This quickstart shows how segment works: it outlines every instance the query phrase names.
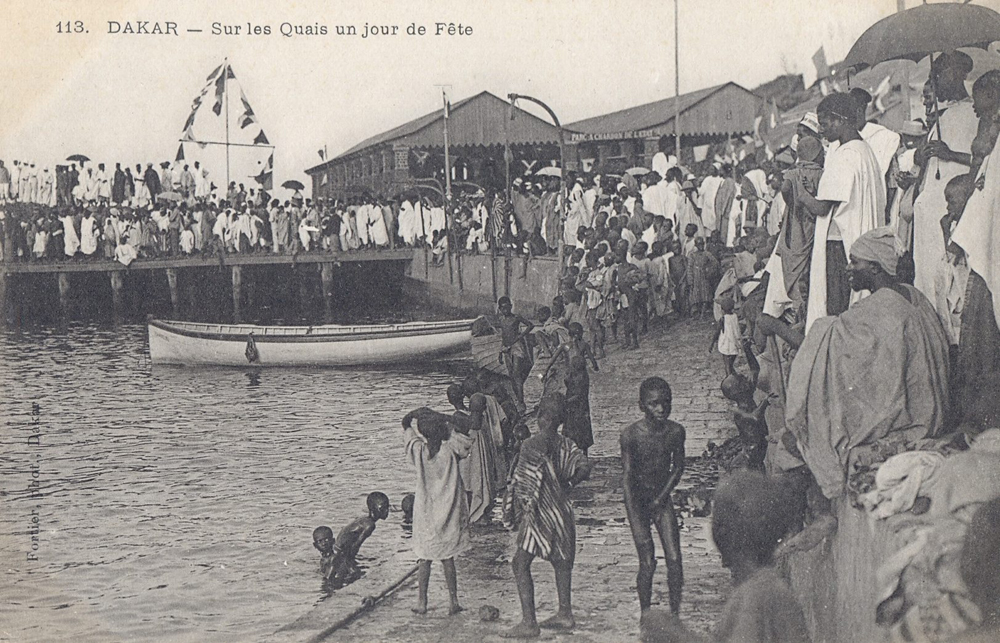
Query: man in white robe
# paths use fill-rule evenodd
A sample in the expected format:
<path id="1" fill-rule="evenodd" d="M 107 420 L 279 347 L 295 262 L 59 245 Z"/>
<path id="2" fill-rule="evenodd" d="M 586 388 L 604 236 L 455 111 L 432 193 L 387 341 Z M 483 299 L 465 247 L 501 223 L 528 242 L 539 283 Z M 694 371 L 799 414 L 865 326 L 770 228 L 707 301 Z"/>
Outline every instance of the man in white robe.
<path id="1" fill-rule="evenodd" d="M 59 218 L 63 225 L 64 253 L 67 257 L 74 257 L 80 247 L 80 240 L 76 230 L 74 220 L 72 214 L 67 214 Z"/>
<path id="2" fill-rule="evenodd" d="M 972 68 L 972 59 L 960 51 L 936 57 L 932 72 L 936 75 L 939 100 L 944 102 L 944 111 L 939 113 L 938 124 L 931 130 L 930 141 L 915 156 L 916 163 L 924 167 L 924 180 L 913 206 L 913 257 L 915 272 L 914 285 L 931 300 L 935 300 L 934 287 L 934 276 L 945 255 L 944 240 L 939 220 L 948 212 L 943 189 L 952 178 L 969 172 L 972 142 L 977 132 L 978 120 L 963 83 Z"/>
<path id="3" fill-rule="evenodd" d="M 863 234 L 876 228 L 884 215 L 886 194 L 884 179 L 870 146 L 861 139 L 856 122 L 856 102 L 848 94 L 831 94 L 822 100 L 817 110 L 824 137 L 840 143 L 839 147 L 827 157 L 815 200 L 805 194 L 803 204 L 817 217 L 811 262 L 806 332 L 816 319 L 832 314 L 841 314 L 852 303 L 867 295 L 866 291 L 851 291 L 846 276 L 846 265 L 852 244 Z"/>
<path id="4" fill-rule="evenodd" d="M 82 219 L 80 225 L 81 230 L 80 239 L 80 249 L 83 254 L 89 256 L 93 255 L 97 248 L 97 238 L 96 221 L 92 211 L 88 210 Z"/>
<path id="5" fill-rule="evenodd" d="M 715 208 L 716 196 L 723 180 L 719 173 L 721 167 L 718 163 L 714 163 L 709 171 L 709 175 L 704 178 L 699 188 L 699 194 L 702 205 L 702 223 L 708 235 L 718 229 L 718 219 Z"/>

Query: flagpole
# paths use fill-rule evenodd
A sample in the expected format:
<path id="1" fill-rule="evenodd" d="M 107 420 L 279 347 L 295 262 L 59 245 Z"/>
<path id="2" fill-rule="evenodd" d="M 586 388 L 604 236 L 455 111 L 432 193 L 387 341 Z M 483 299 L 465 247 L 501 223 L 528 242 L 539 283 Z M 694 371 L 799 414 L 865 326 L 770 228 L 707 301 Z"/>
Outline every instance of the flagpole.
<path id="1" fill-rule="evenodd" d="M 679 18 L 679 0 L 674 0 L 675 12 L 675 109 L 675 152 L 678 166 L 681 162 L 680 122 L 680 112 L 681 110 L 679 96 L 679 26 L 678 22 Z"/>
<path id="2" fill-rule="evenodd" d="M 452 208 L 451 167 L 449 150 L 448 131 L 449 108 L 447 94 L 442 86 L 443 112 L 443 128 L 444 150 L 445 176 L 445 210 L 446 238 L 448 242 L 447 252 L 449 268 L 449 277 L 452 284 L 454 280 L 452 258 L 452 247 L 453 243 L 452 226 Z"/>
<path id="3" fill-rule="evenodd" d="M 223 89 L 225 117 L 225 142 L 226 164 L 226 185 L 224 189 L 227 195 L 230 183 L 230 163 L 229 148 L 230 144 L 229 139 L 229 120 L 228 97 L 227 85 L 228 79 L 228 58 L 224 58 L 223 75 Z"/>

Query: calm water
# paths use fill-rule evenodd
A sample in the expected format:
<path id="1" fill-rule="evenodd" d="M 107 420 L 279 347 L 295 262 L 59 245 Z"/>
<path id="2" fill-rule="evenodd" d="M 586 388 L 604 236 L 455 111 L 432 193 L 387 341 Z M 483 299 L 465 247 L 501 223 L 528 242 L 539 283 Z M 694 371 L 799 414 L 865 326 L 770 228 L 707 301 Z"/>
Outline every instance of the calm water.
<path id="1" fill-rule="evenodd" d="M 263 371 L 256 376 L 240 370 L 152 368 L 148 362 L 145 326 L 105 327 L 78 324 L 62 330 L 41 329 L 0 335 L 0 554 L 0 640 L 31 641 L 197 640 L 202 641 L 260 640 L 303 613 L 323 597 L 310 531 L 322 523 L 338 529 L 347 521 L 365 513 L 364 498 L 370 490 L 386 491 L 395 507 L 412 485 L 412 471 L 403 463 L 399 419 L 409 408 L 441 405 L 446 385 L 463 375 L 465 362 L 438 363 L 423 370 L 345 371 L 298 369 Z M 361 553 L 398 552 L 407 547 L 397 510 L 378 528 Z M 38 523 L 37 561 L 31 561 L 33 519 Z"/>

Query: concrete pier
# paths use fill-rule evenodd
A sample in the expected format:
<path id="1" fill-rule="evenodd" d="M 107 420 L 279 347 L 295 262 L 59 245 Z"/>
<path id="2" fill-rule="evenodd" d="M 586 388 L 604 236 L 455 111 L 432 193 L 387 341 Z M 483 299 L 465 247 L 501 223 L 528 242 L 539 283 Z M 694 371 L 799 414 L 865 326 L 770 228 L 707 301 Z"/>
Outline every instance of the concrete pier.
<path id="1" fill-rule="evenodd" d="M 126 266 L 118 262 L 103 259 L 0 262 L 0 322 L 18 320 L 23 313 L 45 316 L 57 309 L 62 318 L 81 313 L 93 314 L 95 301 L 112 310 L 116 320 L 128 315 L 170 315 L 177 318 L 198 318 L 222 321 L 229 317 L 229 304 L 221 305 L 228 293 L 232 298 L 234 321 L 258 313 L 260 309 L 299 311 L 305 318 L 317 313 L 316 299 L 322 296 L 328 320 L 336 311 L 335 299 L 365 295 L 363 277 L 369 274 L 402 282 L 405 265 L 415 256 L 412 248 L 338 252 L 321 251 L 291 255 L 265 253 L 187 256 L 138 259 Z M 354 268 L 350 273 L 353 277 L 343 289 L 333 287 L 334 274 L 341 265 Z M 280 293 L 271 292 L 268 287 L 278 273 L 291 276 L 292 284 L 284 277 Z M 130 310 L 126 302 L 139 303 L 142 310 Z M 140 297 L 128 297 L 126 290 L 135 288 Z M 323 282 L 322 292 L 317 291 L 316 272 Z M 74 273 L 92 273 L 97 279 L 86 276 L 73 277 Z M 55 273 L 55 284 L 47 277 L 34 277 Z M 54 298 L 56 284 L 58 288 L 58 309 Z M 169 298 L 169 313 L 162 304 Z M 105 284 L 110 284 L 110 302 Z M 281 307 L 275 307 L 275 299 L 281 300 Z M 296 288 L 301 301 L 295 302 Z"/>

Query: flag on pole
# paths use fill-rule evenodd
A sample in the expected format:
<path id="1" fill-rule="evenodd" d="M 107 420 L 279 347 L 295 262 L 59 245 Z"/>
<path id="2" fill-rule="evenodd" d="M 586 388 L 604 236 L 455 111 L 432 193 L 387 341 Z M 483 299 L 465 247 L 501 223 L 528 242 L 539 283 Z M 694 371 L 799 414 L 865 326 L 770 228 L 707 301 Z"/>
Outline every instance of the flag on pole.
<path id="1" fill-rule="evenodd" d="M 175 161 L 181 161 L 185 159 L 183 144 L 184 143 L 180 143 L 179 146 L 175 159 Z"/>
<path id="2" fill-rule="evenodd" d="M 215 102 L 213 106 L 213 111 L 217 116 L 221 114 L 226 83 L 227 74 L 224 72 L 220 74 L 215 82 Z M 225 66 L 228 70 L 228 65 Z"/>
<path id="3" fill-rule="evenodd" d="M 273 152 L 269 156 L 265 165 L 261 172 L 257 175 L 254 178 L 261 187 L 266 190 L 273 190 Z"/>
<path id="4" fill-rule="evenodd" d="M 888 74 L 878 85 L 873 91 L 873 105 L 879 114 L 885 113 L 887 111 L 886 100 L 890 94 L 892 74 Z"/>
<path id="5" fill-rule="evenodd" d="M 325 150 L 321 149 L 319 151 L 318 149 L 318 154 L 321 159 L 321 160 L 325 160 L 325 156 L 324 151 Z"/>
<path id="6" fill-rule="evenodd" d="M 255 115 L 253 110 L 241 89 L 241 102 L 245 111 L 240 118 L 240 125 L 241 129 L 244 129 L 251 124 L 257 122 Z"/>
<path id="7" fill-rule="evenodd" d="M 269 144 L 269 142 L 262 128 L 260 132 L 253 142 L 254 145 L 265 145 Z"/>
<path id="8" fill-rule="evenodd" d="M 827 62 L 823 46 L 822 45 L 812 57 L 812 61 L 817 71 L 817 79 L 823 79 L 828 77 L 831 75 Z"/>
<path id="9" fill-rule="evenodd" d="M 443 118 L 447 119 L 450 117 L 450 102 L 447 97 L 446 93 L 442 89 L 442 93 L 444 104 Z"/>

